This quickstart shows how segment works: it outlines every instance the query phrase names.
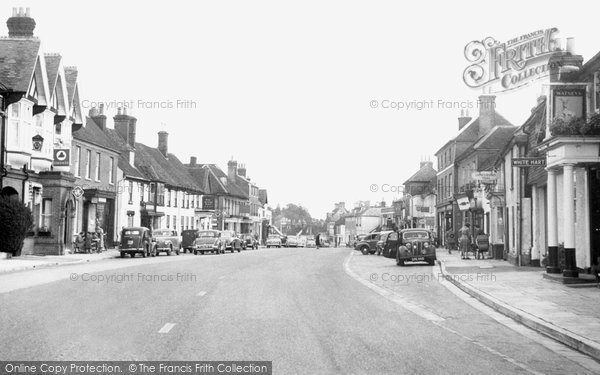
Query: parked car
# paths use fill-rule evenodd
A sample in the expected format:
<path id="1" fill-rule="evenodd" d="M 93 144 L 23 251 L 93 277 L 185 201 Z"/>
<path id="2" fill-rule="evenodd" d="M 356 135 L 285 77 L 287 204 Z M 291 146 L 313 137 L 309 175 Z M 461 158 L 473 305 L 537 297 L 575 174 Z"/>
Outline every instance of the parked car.
<path id="1" fill-rule="evenodd" d="M 203 230 L 198 232 L 193 244 L 193 252 L 195 256 L 199 253 L 203 255 L 207 252 L 218 254 L 224 252 L 224 245 L 221 239 L 221 232 L 216 230 Z"/>
<path id="2" fill-rule="evenodd" d="M 357 250 L 358 250 L 357 246 L 356 246 L 359 242 L 363 241 L 366 236 L 367 235 L 361 234 L 363 235 L 357 235 L 352 242 L 352 247 Z"/>
<path id="3" fill-rule="evenodd" d="M 316 243 L 314 238 L 310 238 L 312 239 L 307 239 L 306 242 L 305 247 L 310 248 L 316 248 Z"/>
<path id="4" fill-rule="evenodd" d="M 237 250 L 239 252 L 241 251 L 242 247 L 240 238 L 238 238 L 235 232 L 231 230 L 223 230 L 225 231 L 221 231 L 221 239 L 224 244 L 224 248 L 223 252 L 226 250 L 231 250 L 232 253 Z"/>
<path id="5" fill-rule="evenodd" d="M 298 237 L 298 247 L 306 247 L 307 241 L 307 236 L 303 235 L 302 235 Z"/>
<path id="6" fill-rule="evenodd" d="M 268 236 L 266 243 L 267 248 L 276 247 L 281 248 L 282 246 L 282 244 L 281 237 L 277 235 L 270 235 L 272 236 Z"/>
<path id="7" fill-rule="evenodd" d="M 242 241 L 242 249 L 245 250 L 249 248 L 252 249 L 258 249 L 259 247 L 258 241 L 256 239 L 253 235 L 249 234 L 244 234 L 241 239 Z"/>
<path id="8" fill-rule="evenodd" d="M 397 250 L 398 237 L 399 235 L 397 231 L 387 232 L 382 233 L 378 242 L 377 243 L 377 252 L 376 250 L 377 255 L 382 255 L 388 258 L 394 258 Z"/>
<path id="9" fill-rule="evenodd" d="M 159 255 L 160 252 L 165 252 L 169 257 L 173 251 L 178 255 L 180 254 L 181 240 L 176 230 L 170 229 L 155 229 L 152 234 L 156 244 L 156 255 Z"/>
<path id="10" fill-rule="evenodd" d="M 196 238 L 199 231 L 198 229 L 191 229 L 189 230 L 183 230 L 181 233 L 182 240 L 181 241 L 181 248 L 184 254 L 189 251 L 191 253 L 193 252 L 194 248 L 194 241 Z"/>
<path id="11" fill-rule="evenodd" d="M 287 236 L 286 247 L 298 247 L 299 243 L 297 236 L 291 235 L 289 235 Z"/>
<path id="12" fill-rule="evenodd" d="M 414 228 L 412 229 L 406 229 L 399 231 L 397 236 L 388 236 L 386 242 L 383 246 L 384 252 L 386 247 L 388 248 L 387 257 L 395 257 L 397 266 L 403 266 L 407 262 L 417 262 L 424 261 L 431 265 L 435 264 L 436 256 L 436 248 L 434 244 L 434 239 L 432 234 L 429 230 Z M 382 252 L 385 257 L 386 253 Z"/>
<path id="13" fill-rule="evenodd" d="M 366 235 L 362 240 L 357 242 L 355 246 L 355 250 L 359 250 L 365 255 L 371 254 L 375 254 L 377 250 L 377 243 L 380 239 L 381 233 L 383 232 L 378 232 L 374 233 L 370 233 Z"/>
<path id="14" fill-rule="evenodd" d="M 143 227 L 127 227 L 122 229 L 121 234 L 119 248 L 121 258 L 128 254 L 133 258 L 138 253 L 142 254 L 142 257 L 151 256 L 156 256 L 156 251 L 155 242 L 153 241 L 152 234 L 149 228 Z"/>

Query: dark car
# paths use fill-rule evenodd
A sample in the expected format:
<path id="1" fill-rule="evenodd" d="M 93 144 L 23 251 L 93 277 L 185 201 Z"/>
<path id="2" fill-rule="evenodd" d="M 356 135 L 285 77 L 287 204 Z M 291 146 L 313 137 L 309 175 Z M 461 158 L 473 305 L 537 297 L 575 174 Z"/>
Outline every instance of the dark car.
<path id="1" fill-rule="evenodd" d="M 189 251 L 191 253 L 193 252 L 194 248 L 194 241 L 196 238 L 199 231 L 198 229 L 193 229 L 189 230 L 184 230 L 180 233 L 182 234 L 181 247 L 184 254 Z"/>
<path id="2" fill-rule="evenodd" d="M 241 239 L 242 241 L 242 249 L 245 250 L 249 248 L 252 249 L 258 249 L 259 247 L 258 242 L 254 236 L 250 234 L 244 234 Z"/>
<path id="3" fill-rule="evenodd" d="M 395 258 L 398 266 L 403 266 L 407 262 L 426 262 L 431 265 L 435 264 L 436 256 L 436 248 L 434 244 L 434 239 L 432 234 L 429 230 L 416 228 L 412 229 L 405 229 L 398 232 L 394 232 L 386 237 L 386 241 L 379 244 L 383 255 L 389 258 Z"/>
<path id="4" fill-rule="evenodd" d="M 399 236 L 398 232 L 383 232 L 381 235 L 379 240 L 376 245 L 377 249 L 376 254 L 385 256 L 383 257 L 394 258 L 396 251 L 396 247 L 398 240 L 398 236 Z"/>
<path id="5" fill-rule="evenodd" d="M 224 252 L 225 247 L 223 242 L 221 238 L 221 232 L 216 230 L 203 230 L 198 232 L 195 239 L 193 243 L 193 252 L 195 256 L 199 253 L 203 255 L 207 252 L 218 254 Z"/>
<path id="6" fill-rule="evenodd" d="M 374 233 L 370 233 L 366 235 L 363 239 L 355 244 L 355 250 L 359 250 L 365 255 L 371 254 L 375 254 L 377 250 L 377 244 L 380 239 L 382 233 L 378 232 Z"/>
<path id="7" fill-rule="evenodd" d="M 221 237 L 224 244 L 224 250 L 231 250 L 232 253 L 237 250 L 239 252 L 240 252 L 242 248 L 241 241 L 237 236 L 235 232 L 231 230 L 223 230 L 225 231 L 221 231 Z"/>
<path id="8" fill-rule="evenodd" d="M 152 233 L 150 229 L 145 227 L 127 227 L 122 229 L 121 234 L 119 247 L 120 255 L 123 259 L 127 253 L 133 258 L 137 252 L 143 255 L 141 257 L 152 256 L 156 256 L 156 245 L 152 237 Z"/>
<path id="9" fill-rule="evenodd" d="M 164 252 L 170 256 L 173 252 L 177 255 L 181 254 L 180 253 L 181 241 L 179 236 L 176 230 L 167 228 L 165 229 L 155 229 L 152 234 L 156 245 L 156 252 L 157 256 L 160 252 Z"/>
<path id="10" fill-rule="evenodd" d="M 355 236 L 354 240 L 352 241 L 351 246 L 352 247 L 355 249 L 357 249 L 357 243 L 363 241 L 366 236 L 366 235 L 362 234 L 364 235 L 359 235 Z"/>

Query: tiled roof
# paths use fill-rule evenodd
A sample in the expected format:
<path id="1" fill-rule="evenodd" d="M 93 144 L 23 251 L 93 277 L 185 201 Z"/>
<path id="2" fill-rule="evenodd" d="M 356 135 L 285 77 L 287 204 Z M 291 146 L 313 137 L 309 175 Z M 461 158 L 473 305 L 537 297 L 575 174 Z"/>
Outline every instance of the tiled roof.
<path id="1" fill-rule="evenodd" d="M 74 99 L 75 92 L 75 88 L 77 83 L 78 74 L 78 70 L 74 67 L 65 67 L 65 77 L 68 95 L 69 104 L 70 103 L 72 103 Z"/>
<path id="2" fill-rule="evenodd" d="M 58 54 L 45 54 L 45 61 L 47 74 L 48 78 L 50 93 L 54 92 L 56 84 L 58 80 L 58 73 L 60 64 L 62 57 Z"/>
<path id="3" fill-rule="evenodd" d="M 517 129 L 517 127 L 511 126 L 499 126 L 494 128 L 493 128 L 491 133 L 488 137 L 483 139 L 475 145 L 475 149 L 496 150 L 500 150 L 504 148 L 510 141 L 514 133 Z"/>
<path id="4" fill-rule="evenodd" d="M 229 195 L 243 199 L 249 199 L 248 182 L 244 182 L 241 178 L 234 183 L 227 179 L 227 174 L 216 165 L 214 164 L 198 164 L 192 167 L 188 164 L 186 164 L 187 171 L 197 184 L 203 187 L 203 191 L 207 194 L 218 195 Z M 227 180 L 224 184 L 221 180 Z"/>
<path id="5" fill-rule="evenodd" d="M 119 148 L 114 145 L 112 141 L 105 132 L 103 132 L 100 128 L 94 121 L 94 120 L 88 117 L 86 120 L 86 126 L 80 128 L 72 133 L 74 139 L 84 142 L 102 147 L 116 152 L 120 152 Z"/>
<path id="6" fill-rule="evenodd" d="M 112 148 L 119 150 L 120 154 L 118 161 L 118 168 L 122 170 L 125 176 L 136 179 L 147 180 L 144 174 L 143 174 L 136 168 L 132 166 L 129 162 L 129 151 L 133 150 L 118 134 L 115 129 L 106 129 L 105 133 L 107 137 L 110 142 Z"/>
<path id="7" fill-rule="evenodd" d="M 36 39 L 18 39 L 8 38 L 4 39 L 0 38 L 0 80 L 8 87 L 15 91 L 22 92 L 27 92 L 32 78 L 40 50 L 40 41 Z"/>
<path id="8" fill-rule="evenodd" d="M 200 192 L 204 192 L 187 171 L 185 166 L 175 155 L 170 153 L 165 157 L 157 148 L 153 148 L 140 143 L 135 143 L 135 166 L 149 179 L 163 182 L 170 187 L 185 189 Z"/>
<path id="9" fill-rule="evenodd" d="M 404 184 L 414 182 L 430 182 L 436 179 L 437 173 L 430 163 L 426 163 L 414 174 L 410 178 L 404 182 Z"/>

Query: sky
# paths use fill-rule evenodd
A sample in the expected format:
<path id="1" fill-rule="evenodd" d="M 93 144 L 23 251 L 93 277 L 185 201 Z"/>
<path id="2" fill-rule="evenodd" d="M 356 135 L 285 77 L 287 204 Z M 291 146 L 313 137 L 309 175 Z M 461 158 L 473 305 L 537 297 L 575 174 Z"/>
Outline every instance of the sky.
<path id="1" fill-rule="evenodd" d="M 363 1 L 184 1 L 152 2 L 107 0 L 100 2 L 31 0 L 2 2 L 0 19 L 11 17 L 13 7 L 29 7 L 37 25 L 34 33 L 42 40 L 44 52 L 61 52 L 66 66 L 77 66 L 84 112 L 103 101 L 111 118 L 119 104 L 128 104 L 130 113 L 137 117 L 137 141 L 156 147 L 158 130 L 169 132 L 169 150 L 185 162 L 195 155 L 200 163 L 216 163 L 225 170 L 231 158 L 246 165 L 248 176 L 268 192 L 269 205 L 299 204 L 307 208 L 313 217 L 322 218 L 341 200 L 350 208 L 359 200 L 390 202 L 402 194 L 396 189 L 418 170 L 421 159 L 434 160 L 434 153 L 457 133 L 461 106 L 475 105 L 483 90 L 466 87 L 462 77 L 468 63 L 463 54 L 467 43 L 491 36 L 502 42 L 536 30 L 557 27 L 561 38 L 575 37 L 575 51 L 587 60 L 600 51 L 592 25 L 597 25 L 598 10 L 590 2 L 524 1 L 483 2 L 479 1 L 432 2 Z M 496 110 L 518 127 L 526 120 L 542 89 L 539 82 L 517 91 L 496 94 Z M 428 108 L 383 108 L 383 102 L 433 102 Z"/>

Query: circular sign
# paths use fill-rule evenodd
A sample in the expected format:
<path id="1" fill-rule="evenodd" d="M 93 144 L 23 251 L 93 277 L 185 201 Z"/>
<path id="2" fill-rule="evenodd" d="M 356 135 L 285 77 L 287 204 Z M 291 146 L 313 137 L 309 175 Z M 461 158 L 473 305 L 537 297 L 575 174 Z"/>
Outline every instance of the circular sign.
<path id="1" fill-rule="evenodd" d="M 67 159 L 67 153 L 63 150 L 58 150 L 56 154 L 56 159 L 59 161 L 63 161 Z"/>

